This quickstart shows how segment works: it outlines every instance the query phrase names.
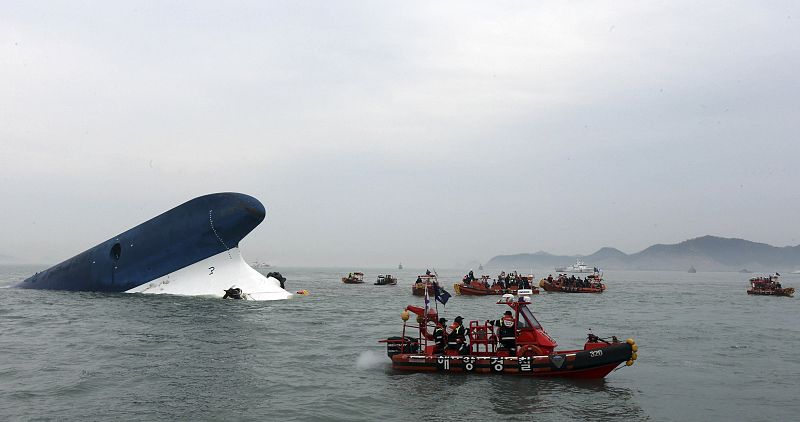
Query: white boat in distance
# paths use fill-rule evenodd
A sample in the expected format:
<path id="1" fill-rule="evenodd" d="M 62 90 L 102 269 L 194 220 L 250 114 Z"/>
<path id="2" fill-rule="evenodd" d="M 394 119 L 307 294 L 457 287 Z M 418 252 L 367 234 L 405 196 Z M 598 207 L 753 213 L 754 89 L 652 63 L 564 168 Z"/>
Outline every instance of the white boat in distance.
<path id="1" fill-rule="evenodd" d="M 582 273 L 587 273 L 598 272 L 597 268 L 588 266 L 583 262 L 579 260 L 576 260 L 576 263 L 570 266 L 562 267 L 556 267 L 555 270 L 557 272 Z"/>
<path id="2" fill-rule="evenodd" d="M 249 265 L 253 268 L 256 269 L 262 269 L 271 268 L 271 265 L 264 262 L 254 261 Z"/>

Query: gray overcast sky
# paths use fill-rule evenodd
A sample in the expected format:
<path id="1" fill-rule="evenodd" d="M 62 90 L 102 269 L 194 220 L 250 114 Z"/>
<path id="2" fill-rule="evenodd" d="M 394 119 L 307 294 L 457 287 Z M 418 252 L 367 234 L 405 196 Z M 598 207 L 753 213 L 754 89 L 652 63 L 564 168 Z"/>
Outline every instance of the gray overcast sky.
<path id="1" fill-rule="evenodd" d="M 0 5 L 0 220 L 3 224 L 0 253 L 32 261 L 59 262 L 193 197 L 217 191 L 238 191 L 258 197 L 268 208 L 267 220 L 242 243 L 245 257 L 284 265 L 453 266 L 502 254 L 538 251 L 588 254 L 605 245 L 631 253 L 655 243 L 672 243 L 709 233 L 782 245 L 799 244 L 800 183 L 800 2 L 709 2 L 428 2 L 277 2 L 36 2 L 3 0 Z"/>

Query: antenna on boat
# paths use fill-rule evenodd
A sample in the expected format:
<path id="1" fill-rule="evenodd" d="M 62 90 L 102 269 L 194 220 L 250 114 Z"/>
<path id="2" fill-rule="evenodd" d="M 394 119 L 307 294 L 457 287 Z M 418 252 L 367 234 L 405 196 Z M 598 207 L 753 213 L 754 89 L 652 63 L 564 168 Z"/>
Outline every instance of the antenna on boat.
<path id="1" fill-rule="evenodd" d="M 437 294 L 435 294 L 439 291 L 438 280 L 438 274 L 434 267 L 433 272 L 435 276 L 435 280 L 434 283 L 436 284 L 436 288 L 434 290 L 434 300 L 435 308 L 438 316 L 438 305 Z M 427 289 L 427 285 L 425 288 Z M 443 314 L 442 316 L 439 317 L 443 317 Z M 445 308 L 446 310 L 446 305 Z"/>

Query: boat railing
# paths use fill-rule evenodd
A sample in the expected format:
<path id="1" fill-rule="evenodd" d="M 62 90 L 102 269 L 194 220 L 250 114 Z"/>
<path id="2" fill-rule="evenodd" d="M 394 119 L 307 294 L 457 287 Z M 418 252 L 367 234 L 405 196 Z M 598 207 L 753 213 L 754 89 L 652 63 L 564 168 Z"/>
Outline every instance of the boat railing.
<path id="1" fill-rule="evenodd" d="M 407 342 L 406 338 L 414 338 L 413 336 L 407 335 L 407 328 L 418 331 L 416 338 L 419 349 L 420 352 L 424 353 L 427 348 L 428 344 L 428 340 L 424 334 L 423 336 L 423 330 L 427 330 L 428 327 L 427 324 L 421 326 L 420 323 L 415 324 L 404 322 L 403 325 L 401 340 L 396 340 L 393 342 L 401 342 L 401 347 L 404 348 Z"/>
<path id="2" fill-rule="evenodd" d="M 494 333 L 493 326 L 486 322 L 481 324 L 477 321 L 470 321 L 469 331 L 470 347 L 470 354 L 474 355 L 495 354 L 497 339 Z"/>
<path id="3" fill-rule="evenodd" d="M 469 334 L 468 333 L 470 355 L 476 356 L 489 355 L 497 354 L 497 345 L 498 339 L 494 332 L 493 326 L 489 322 L 481 323 L 477 321 L 470 321 Z M 382 342 L 399 344 L 401 350 L 405 350 L 415 344 L 417 344 L 419 354 L 427 354 L 429 346 L 436 344 L 433 341 L 428 339 L 422 331 L 433 327 L 427 325 L 421 326 L 418 324 L 404 323 L 402 335 L 399 339 L 392 339 L 382 340 Z M 407 328 L 418 332 L 416 337 L 408 334 Z"/>

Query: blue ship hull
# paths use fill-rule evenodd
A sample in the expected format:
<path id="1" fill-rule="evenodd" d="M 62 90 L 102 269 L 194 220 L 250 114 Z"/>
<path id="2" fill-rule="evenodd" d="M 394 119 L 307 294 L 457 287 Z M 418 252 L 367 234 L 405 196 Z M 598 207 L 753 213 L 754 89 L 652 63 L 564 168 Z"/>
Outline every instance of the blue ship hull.
<path id="1" fill-rule="evenodd" d="M 109 292 L 124 292 L 186 268 L 215 256 L 234 258 L 233 253 L 238 254 L 238 243 L 265 219 L 266 211 L 264 207 L 256 198 L 238 193 L 215 193 L 193 199 L 91 248 L 44 271 L 31 276 L 19 284 L 19 288 Z"/>

